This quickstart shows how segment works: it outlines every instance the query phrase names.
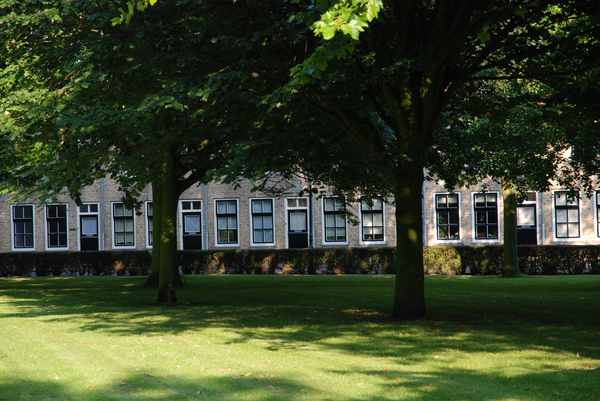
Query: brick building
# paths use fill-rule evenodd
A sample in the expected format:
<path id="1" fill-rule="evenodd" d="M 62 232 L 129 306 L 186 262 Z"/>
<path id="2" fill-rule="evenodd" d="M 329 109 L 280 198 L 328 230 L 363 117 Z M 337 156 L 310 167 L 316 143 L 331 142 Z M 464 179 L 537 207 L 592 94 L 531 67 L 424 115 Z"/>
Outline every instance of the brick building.
<path id="1" fill-rule="evenodd" d="M 301 187 L 292 185 L 277 196 L 251 191 L 250 183 L 242 183 L 239 189 L 227 184 L 212 183 L 190 187 L 180 198 L 178 213 L 178 245 L 180 249 L 218 249 L 395 246 L 395 220 L 393 203 L 382 199 L 347 204 L 350 215 L 344 216 L 344 201 L 324 192 L 318 196 L 302 194 Z M 122 202 L 122 195 L 113 181 L 107 177 L 82 190 L 82 204 L 78 206 L 67 196 L 50 203 L 27 201 L 6 197 L 0 199 L 0 253 L 96 250 L 145 250 L 151 248 L 152 210 L 151 190 L 147 188 L 141 195 L 139 210 L 128 209 Z M 444 245 L 463 246 L 498 245 L 502 243 L 502 200 L 499 186 L 492 182 L 469 188 L 461 188 L 451 194 L 439 183 L 425 182 L 424 187 L 424 242 L 426 246 Z M 571 198 L 565 190 L 558 189 L 545 193 L 529 193 L 526 201 L 518 208 L 518 235 L 521 245 L 551 245 L 562 244 L 581 245 L 600 244 L 600 231 L 598 226 L 599 198 L 597 193 L 591 197 L 584 194 Z"/>

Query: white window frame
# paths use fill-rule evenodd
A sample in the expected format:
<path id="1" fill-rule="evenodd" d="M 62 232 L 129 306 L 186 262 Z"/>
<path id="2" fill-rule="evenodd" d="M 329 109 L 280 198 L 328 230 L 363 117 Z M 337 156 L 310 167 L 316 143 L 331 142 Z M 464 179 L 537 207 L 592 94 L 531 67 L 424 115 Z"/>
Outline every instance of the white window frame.
<path id="1" fill-rule="evenodd" d="M 133 225 L 134 243 L 132 246 L 126 245 L 128 246 L 115 246 L 115 240 L 114 209 L 114 204 L 125 204 L 121 201 L 110 201 L 111 215 L 111 219 L 112 237 L 111 239 L 112 249 L 136 249 L 136 245 L 137 241 L 136 238 L 137 234 L 136 230 L 137 226 L 136 217 L 136 213 L 134 208 L 132 208 L 133 212 Z"/>
<path id="2" fill-rule="evenodd" d="M 14 252 L 28 252 L 35 251 L 36 247 L 36 208 L 35 204 L 29 203 L 19 203 L 10 205 L 11 217 L 10 225 L 11 229 L 10 231 L 11 235 L 11 250 Z M 32 247 L 28 248 L 15 248 L 14 225 L 14 206 L 32 206 L 32 226 L 33 236 Z"/>
<path id="3" fill-rule="evenodd" d="M 97 216 L 98 224 L 98 247 L 99 251 L 103 249 L 102 244 L 101 224 L 100 203 L 98 202 L 82 202 L 81 205 L 97 205 L 98 211 L 96 212 L 91 212 L 81 213 L 79 205 L 77 208 L 77 247 L 78 251 L 81 251 L 81 216 Z"/>
<path id="4" fill-rule="evenodd" d="M 471 209 L 470 207 L 471 215 L 472 239 L 473 242 L 482 243 L 492 244 L 496 244 L 500 243 L 501 235 L 501 218 L 502 214 L 500 212 L 500 200 L 501 200 L 499 191 L 475 191 L 471 193 Z M 476 194 L 496 194 L 496 210 L 497 220 L 498 234 L 496 239 L 476 239 L 476 224 L 475 201 L 474 199 Z M 460 196 L 458 201 L 460 202 Z M 459 210 L 460 208 L 460 203 L 459 204 Z M 459 215 L 460 217 L 460 210 Z"/>
<path id="5" fill-rule="evenodd" d="M 44 235 L 45 251 L 51 252 L 58 251 L 68 251 L 70 242 L 69 239 L 69 203 L 63 203 L 57 202 L 59 203 L 52 203 L 44 204 L 43 210 L 44 228 Z M 48 238 L 48 225 L 47 210 L 48 206 L 60 206 L 62 205 L 66 206 L 66 225 L 67 243 L 65 247 L 49 247 Z"/>
<path id="6" fill-rule="evenodd" d="M 569 192 L 569 190 L 561 189 L 552 190 L 552 196 L 551 200 L 552 204 L 552 225 L 553 241 L 558 242 L 576 242 L 581 241 L 584 239 L 582 223 L 582 199 L 580 191 L 574 191 L 578 197 L 579 223 L 579 236 L 570 238 L 558 238 L 557 235 L 556 217 L 556 213 L 555 192 Z"/>
<path id="7" fill-rule="evenodd" d="M 359 243 L 363 246 L 374 246 L 383 245 L 387 244 L 387 213 L 386 209 L 387 203 L 385 198 L 381 197 L 382 202 L 383 222 L 383 240 L 379 241 L 365 241 L 363 234 L 363 224 L 362 201 L 363 196 L 358 200 L 359 224 Z"/>
<path id="8" fill-rule="evenodd" d="M 149 229 L 148 212 L 148 206 L 149 204 L 153 204 L 153 200 L 147 200 L 145 201 L 144 202 L 144 211 L 145 233 L 145 245 L 146 249 L 151 249 L 154 247 L 150 243 Z"/>
<path id="9" fill-rule="evenodd" d="M 250 245 L 253 247 L 270 247 L 275 246 L 276 242 L 275 215 L 275 198 L 269 197 L 251 197 L 248 202 L 249 216 L 250 228 L 249 226 Z M 253 217 L 252 208 L 252 200 L 271 200 L 272 204 L 272 216 L 273 228 L 272 226 L 273 234 L 273 241 L 266 243 L 255 243 L 254 240 Z"/>
<path id="10" fill-rule="evenodd" d="M 215 247 L 222 248 L 235 248 L 240 246 L 240 239 L 241 235 L 240 228 L 240 215 L 239 198 L 219 198 L 214 200 L 213 204 L 214 208 L 214 243 Z M 237 227 L 237 242 L 229 244 L 218 244 L 218 230 L 217 207 L 217 201 L 236 201 Z"/>
<path id="11" fill-rule="evenodd" d="M 183 221 L 183 215 L 184 211 L 182 205 L 183 202 L 200 202 L 200 209 L 195 209 L 193 208 L 185 211 L 185 212 L 189 212 L 200 213 L 201 219 L 201 233 L 202 237 L 204 236 L 206 222 L 205 222 L 203 210 L 204 206 L 202 199 L 182 199 L 178 201 L 178 236 L 177 234 L 178 248 L 179 250 L 183 250 L 183 232 L 184 228 Z M 203 249 L 204 251 L 204 237 L 202 239 Z M 238 242 L 239 240 L 239 229 L 238 231 Z M 216 225 L 216 219 L 215 221 L 215 227 Z M 238 223 L 239 226 L 239 220 Z"/>
<path id="12" fill-rule="evenodd" d="M 463 196 L 462 192 L 455 191 L 457 192 L 433 192 L 432 197 L 433 227 L 435 234 L 435 239 L 432 241 L 436 244 L 463 244 L 462 215 L 462 206 Z M 440 239 L 438 231 L 438 221 L 436 195 L 458 195 L 458 233 L 459 239 Z"/>
<path id="13" fill-rule="evenodd" d="M 289 240 L 288 236 L 289 224 L 288 220 L 289 216 L 288 210 L 306 210 L 307 214 L 307 224 L 308 246 L 310 249 L 311 245 L 312 227 L 310 205 L 309 197 L 299 196 L 284 197 L 284 209 L 285 207 L 284 223 L 285 249 L 289 249 Z M 288 207 L 288 199 L 306 199 L 306 206 Z"/>
<path id="14" fill-rule="evenodd" d="M 321 230 L 322 240 L 321 242 L 323 246 L 343 246 L 349 244 L 348 239 L 349 236 L 348 227 L 347 215 L 344 216 L 345 241 L 327 241 L 325 231 L 325 199 L 341 199 L 344 201 L 345 209 L 346 213 L 348 209 L 348 204 L 344 198 L 339 196 L 331 196 L 323 196 L 320 203 L 321 209 Z M 385 238 L 385 218 L 383 222 L 384 226 L 384 240 Z M 386 205 L 382 204 L 384 210 Z M 361 225 L 361 231 L 362 229 L 362 223 Z M 362 213 L 361 216 L 362 219 Z"/>

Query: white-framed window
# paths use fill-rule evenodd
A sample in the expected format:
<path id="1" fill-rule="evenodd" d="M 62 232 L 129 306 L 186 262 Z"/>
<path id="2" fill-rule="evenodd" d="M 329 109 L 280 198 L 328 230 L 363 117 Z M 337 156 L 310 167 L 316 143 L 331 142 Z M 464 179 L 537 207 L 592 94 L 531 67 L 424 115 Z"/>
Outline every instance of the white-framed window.
<path id="1" fill-rule="evenodd" d="M 47 204 L 45 207 L 46 250 L 63 250 L 68 249 L 68 204 Z"/>
<path id="2" fill-rule="evenodd" d="M 595 196 L 594 205 L 596 221 L 596 229 L 597 237 L 600 237 L 600 190 L 599 190 L 595 192 Z"/>
<path id="3" fill-rule="evenodd" d="M 21 205 L 12 205 L 11 208 L 12 230 L 12 246 L 13 250 L 31 250 L 35 248 L 35 206 L 30 204 L 25 204 Z"/>
<path id="4" fill-rule="evenodd" d="M 556 239 L 565 239 L 580 238 L 580 215 L 579 194 L 573 194 L 568 191 L 555 191 L 553 195 L 554 213 L 554 231 Z"/>
<path id="5" fill-rule="evenodd" d="M 376 199 L 361 199 L 360 204 L 361 226 L 361 241 L 367 243 L 381 243 L 385 242 L 385 225 L 384 202 L 380 197 Z"/>
<path id="6" fill-rule="evenodd" d="M 82 251 L 96 251 L 100 250 L 100 230 L 99 223 L 100 207 L 99 203 L 83 203 L 78 207 L 79 227 L 79 249 Z"/>
<path id="7" fill-rule="evenodd" d="M 216 246 L 239 246 L 239 217 L 238 219 L 239 201 L 236 199 L 217 199 L 215 202 L 215 230 Z"/>
<path id="8" fill-rule="evenodd" d="M 340 197 L 322 197 L 323 227 L 322 231 L 323 237 L 324 244 L 337 243 L 347 244 L 346 215 L 346 207 L 345 200 Z"/>
<path id="9" fill-rule="evenodd" d="M 309 233 L 312 229 L 312 225 L 311 221 L 312 217 L 309 211 L 309 199 L 306 197 L 291 197 L 285 199 L 285 209 L 286 217 L 285 221 L 286 235 L 286 248 L 298 249 L 307 248 L 310 246 Z"/>
<path id="10" fill-rule="evenodd" d="M 113 233 L 113 248 L 135 248 L 135 214 L 133 208 L 127 206 L 121 202 L 113 202 L 112 207 Z"/>
<path id="11" fill-rule="evenodd" d="M 181 231 L 181 247 L 185 250 L 202 250 L 202 200 L 181 200 L 179 204 Z"/>
<path id="12" fill-rule="evenodd" d="M 474 240 L 498 240 L 499 236 L 498 197 L 498 193 L 494 192 L 484 192 L 480 193 L 473 193 L 473 213 L 474 235 Z"/>
<path id="13" fill-rule="evenodd" d="M 250 201 L 251 232 L 251 243 L 254 246 L 269 245 L 275 245 L 274 218 L 274 200 L 271 198 L 251 198 Z"/>
<path id="14" fill-rule="evenodd" d="M 153 244 L 153 201 L 146 201 L 145 204 L 146 227 L 146 248 L 152 248 Z"/>
<path id="15" fill-rule="evenodd" d="M 436 235 L 438 241 L 456 241 L 460 240 L 460 197 L 458 193 L 445 193 L 434 195 L 436 227 Z"/>

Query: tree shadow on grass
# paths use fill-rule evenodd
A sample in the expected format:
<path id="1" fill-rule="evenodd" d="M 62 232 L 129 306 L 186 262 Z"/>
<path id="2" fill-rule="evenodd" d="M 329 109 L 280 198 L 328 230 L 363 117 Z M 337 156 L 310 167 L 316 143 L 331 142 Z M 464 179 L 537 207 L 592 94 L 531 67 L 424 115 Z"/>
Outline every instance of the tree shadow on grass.
<path id="1" fill-rule="evenodd" d="M 523 293 L 509 291 L 498 281 L 482 281 L 471 284 L 464 280 L 435 280 L 429 282 L 429 318 L 423 321 L 399 323 L 389 320 L 386 313 L 391 303 L 391 280 L 377 279 L 288 279 L 273 277 L 209 277 L 192 280 L 180 294 L 182 304 L 172 309 L 153 305 L 154 291 L 139 288 L 139 279 L 69 279 L 6 281 L 0 283 L 0 297 L 8 306 L 6 313 L 0 305 L 0 318 L 39 318 L 49 322 L 69 322 L 82 331 L 95 331 L 113 335 L 171 335 L 186 332 L 201 332 L 208 329 L 223 329 L 232 334 L 231 343 L 258 341 L 268 350 L 275 351 L 287 348 L 325 348 L 339 352 L 397 359 L 406 362 L 422 361 L 448 349 L 468 352 L 498 352 L 524 349 L 575 353 L 592 358 L 600 358 L 600 327 L 598 315 L 590 311 L 600 310 L 598 300 L 587 291 L 592 287 L 600 289 L 599 280 L 583 286 L 583 291 L 553 291 L 561 286 L 559 282 Z"/>
<path id="2" fill-rule="evenodd" d="M 184 401 L 193 400 L 216 401 L 361 401 L 487 401 L 510 400 L 535 401 L 592 401 L 598 399 L 600 373 L 597 369 L 588 371 L 570 370 L 557 371 L 549 370 L 532 373 L 520 373 L 509 375 L 498 372 L 483 372 L 475 370 L 457 369 L 434 370 L 417 372 L 408 370 L 358 370 L 352 372 L 342 371 L 329 371 L 334 375 L 351 375 L 356 381 L 375 378 L 375 384 L 367 394 L 345 395 L 335 389 L 316 388 L 298 379 L 285 379 L 273 377 L 249 377 L 245 376 L 197 377 L 190 373 L 184 377 L 176 375 L 160 375 L 153 372 L 145 372 L 126 375 L 116 382 L 95 387 L 85 383 L 67 383 L 19 378 L 0 381 L 0 401 L 51 401 L 62 400 L 85 401 Z"/>

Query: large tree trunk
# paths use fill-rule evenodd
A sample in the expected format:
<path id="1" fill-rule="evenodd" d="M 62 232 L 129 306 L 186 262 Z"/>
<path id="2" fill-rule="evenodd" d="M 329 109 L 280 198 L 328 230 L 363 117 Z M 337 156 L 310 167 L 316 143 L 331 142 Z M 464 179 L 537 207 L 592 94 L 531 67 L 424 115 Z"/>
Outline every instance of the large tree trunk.
<path id="1" fill-rule="evenodd" d="M 415 319 L 422 318 L 425 314 L 424 281 L 423 248 L 422 215 L 422 205 L 423 169 L 418 167 L 400 169 L 397 173 L 398 180 L 395 192 L 396 224 L 396 234 L 397 240 L 395 260 L 396 275 L 395 282 L 395 290 L 393 316 L 398 319 Z"/>
<path id="2" fill-rule="evenodd" d="M 503 189 L 503 254 L 502 277 L 513 277 L 520 274 L 519 266 L 517 242 L 517 193 L 511 185 L 506 185 Z"/>
<path id="3" fill-rule="evenodd" d="M 154 243 L 154 247 L 159 247 L 159 264 L 158 295 L 157 297 L 158 303 L 169 304 L 176 304 L 175 281 L 178 275 L 177 268 L 177 237 L 176 233 L 177 213 L 177 203 L 179 195 L 177 188 L 177 178 L 175 172 L 175 162 L 172 154 L 169 152 L 166 156 L 162 166 L 160 178 L 160 198 L 155 201 L 160 201 L 160 237 L 158 243 Z"/>

